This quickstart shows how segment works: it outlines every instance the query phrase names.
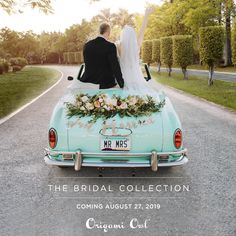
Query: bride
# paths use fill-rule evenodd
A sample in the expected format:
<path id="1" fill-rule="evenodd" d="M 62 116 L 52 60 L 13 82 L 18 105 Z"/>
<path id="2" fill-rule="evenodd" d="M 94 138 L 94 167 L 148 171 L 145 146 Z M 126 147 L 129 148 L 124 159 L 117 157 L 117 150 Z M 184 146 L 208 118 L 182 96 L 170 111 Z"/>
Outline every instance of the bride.
<path id="1" fill-rule="evenodd" d="M 124 89 L 128 89 L 137 92 L 145 92 L 145 91 L 149 93 L 153 91 L 154 92 L 149 83 L 145 80 L 141 69 L 139 60 L 140 50 L 144 37 L 144 33 L 146 28 L 149 15 L 153 12 L 153 8 L 147 8 L 145 13 L 144 20 L 137 38 L 136 33 L 133 27 L 126 25 L 121 32 L 120 41 L 117 45 L 118 57 L 119 57 L 120 65 L 122 73 L 124 80 Z"/>

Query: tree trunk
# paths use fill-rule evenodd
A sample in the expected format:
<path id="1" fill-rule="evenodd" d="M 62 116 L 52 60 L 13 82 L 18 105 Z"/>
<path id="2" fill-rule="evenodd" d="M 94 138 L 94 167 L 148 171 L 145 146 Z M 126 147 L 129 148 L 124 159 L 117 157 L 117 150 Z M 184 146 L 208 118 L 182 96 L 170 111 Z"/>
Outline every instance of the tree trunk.
<path id="1" fill-rule="evenodd" d="M 214 69 L 214 65 L 210 66 L 209 67 L 209 75 L 208 84 L 209 86 L 213 85 L 213 77 Z"/>
<path id="2" fill-rule="evenodd" d="M 188 76 L 187 69 L 186 68 L 182 68 L 182 71 L 184 75 L 183 79 L 186 80 L 188 80 Z"/>
<path id="3" fill-rule="evenodd" d="M 157 64 L 157 72 L 160 73 L 161 71 L 161 63 L 159 61 Z"/>
<path id="4" fill-rule="evenodd" d="M 224 64 L 225 66 L 229 66 L 232 65 L 232 59 L 231 42 L 231 13 L 230 9 L 226 9 L 226 14 L 225 19 L 226 21 L 225 25 L 226 33 L 225 50 L 225 60 Z"/>
<path id="5" fill-rule="evenodd" d="M 222 22 L 222 2 L 219 2 L 219 13 L 218 22 L 220 26 Z"/>
<path id="6" fill-rule="evenodd" d="M 168 76 L 170 77 L 171 76 L 172 68 L 170 67 L 168 67 Z"/>

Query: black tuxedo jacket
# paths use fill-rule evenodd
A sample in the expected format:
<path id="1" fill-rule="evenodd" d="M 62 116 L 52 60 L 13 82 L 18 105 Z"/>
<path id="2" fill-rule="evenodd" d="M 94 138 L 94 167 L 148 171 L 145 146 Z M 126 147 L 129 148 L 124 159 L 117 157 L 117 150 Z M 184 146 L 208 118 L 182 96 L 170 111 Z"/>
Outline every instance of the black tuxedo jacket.
<path id="1" fill-rule="evenodd" d="M 92 83 L 100 85 L 100 89 L 110 88 L 116 86 L 116 80 L 122 89 L 124 85 L 124 80 L 123 80 L 121 71 L 117 56 L 116 45 L 108 41 L 101 37 L 97 37 L 97 38 L 86 43 L 84 47 L 83 53 L 85 65 L 85 71 L 81 79 L 82 82 Z"/>

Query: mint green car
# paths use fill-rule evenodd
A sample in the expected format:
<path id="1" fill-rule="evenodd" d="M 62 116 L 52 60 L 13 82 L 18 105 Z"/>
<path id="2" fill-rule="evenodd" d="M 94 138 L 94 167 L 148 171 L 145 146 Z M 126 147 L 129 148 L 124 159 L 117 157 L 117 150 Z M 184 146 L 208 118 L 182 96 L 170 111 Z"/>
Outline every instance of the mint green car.
<path id="1" fill-rule="evenodd" d="M 157 97 L 159 101 L 165 101 L 165 105 L 161 108 L 159 112 L 154 112 L 146 116 L 137 117 L 133 116 L 124 116 L 116 115 L 105 120 L 101 118 L 92 123 L 89 116 L 81 117 L 75 116 L 69 117 L 67 104 L 74 102 L 76 95 L 83 93 L 92 96 L 103 93 L 109 96 L 117 95 L 115 96 L 126 97 L 130 95 L 129 91 L 119 89 L 97 90 L 99 89 L 82 88 L 78 87 L 69 88 L 69 91 L 57 104 L 51 117 L 48 133 L 49 147 L 45 149 L 45 155 L 44 159 L 46 164 L 62 167 L 71 166 L 77 171 L 84 167 L 150 167 L 152 171 L 157 171 L 159 167 L 169 167 L 182 165 L 188 162 L 186 155 L 187 150 L 184 147 L 182 142 L 183 138 L 181 124 L 179 119 L 168 97 L 163 93 L 157 93 Z"/>

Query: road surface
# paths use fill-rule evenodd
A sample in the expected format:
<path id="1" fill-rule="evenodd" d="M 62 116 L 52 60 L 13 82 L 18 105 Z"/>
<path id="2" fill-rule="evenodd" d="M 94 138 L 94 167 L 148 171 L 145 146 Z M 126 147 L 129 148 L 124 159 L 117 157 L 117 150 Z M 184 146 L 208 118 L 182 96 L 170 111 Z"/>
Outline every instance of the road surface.
<path id="1" fill-rule="evenodd" d="M 55 104 L 65 91 L 70 82 L 66 80 L 67 75 L 76 75 L 78 67 L 61 67 L 53 66 L 64 73 L 64 77 L 60 83 L 44 96 L 0 126 L 0 184 L 1 188 L 0 197 L 0 236 L 13 235 L 23 236 L 44 235 L 70 236 L 77 235 L 119 235 L 204 236 L 236 236 L 236 119 L 235 114 L 202 101 L 163 87 L 162 89 L 169 95 L 180 117 L 184 131 L 184 141 L 188 151 L 189 163 L 180 167 L 161 169 L 156 173 L 152 172 L 147 168 L 136 170 L 134 178 L 132 169 L 106 169 L 102 172 L 103 177 L 99 177 L 99 171 L 95 168 L 83 168 L 80 172 L 76 172 L 72 169 L 62 169 L 45 165 L 43 159 L 43 148 L 47 146 L 47 130 L 50 117 Z M 96 185 L 100 187 L 105 184 L 107 192 L 70 192 L 55 191 L 55 186 L 62 189 L 62 185 L 70 186 L 79 185 Z M 168 185 L 168 190 L 159 192 L 145 191 L 151 185 Z M 186 186 L 189 190 L 179 192 L 170 190 L 171 186 Z M 119 225 L 124 229 L 109 229 L 106 234 L 106 224 Z M 134 187 L 132 192 L 129 188 L 124 193 L 118 189 L 121 185 Z M 90 218 L 89 225 L 92 229 L 86 228 L 86 223 Z M 48 187 L 53 185 L 52 192 Z M 93 222 L 92 218 L 96 221 L 95 228 Z M 115 207 L 119 209 L 105 209 Z M 108 190 L 109 184 L 112 189 Z M 88 209 L 97 207 L 98 209 Z M 120 209 L 125 207 L 129 209 Z"/>

